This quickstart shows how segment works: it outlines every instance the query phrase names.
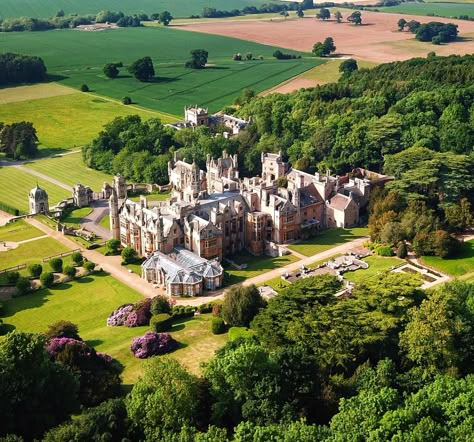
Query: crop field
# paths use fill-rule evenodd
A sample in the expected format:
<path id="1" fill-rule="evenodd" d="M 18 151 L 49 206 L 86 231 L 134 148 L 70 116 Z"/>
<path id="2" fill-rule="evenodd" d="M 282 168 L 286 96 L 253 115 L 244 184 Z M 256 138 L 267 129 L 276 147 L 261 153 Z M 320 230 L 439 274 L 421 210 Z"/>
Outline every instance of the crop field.
<path id="1" fill-rule="evenodd" d="M 34 188 L 38 183 L 41 188 L 46 190 L 48 194 L 50 207 L 65 198 L 71 196 L 70 192 L 45 180 L 13 167 L 1 167 L 0 172 L 0 202 L 1 202 L 27 213 L 29 204 L 28 197 L 30 190 Z"/>
<path id="2" fill-rule="evenodd" d="M 156 112 L 139 109 L 132 106 L 125 106 L 115 101 L 85 93 L 79 93 L 75 90 L 58 84 L 47 83 L 31 86 L 0 89 L 0 121 L 7 123 L 22 121 L 29 121 L 33 123 L 37 131 L 43 153 L 54 153 L 54 149 L 74 149 L 91 141 L 100 131 L 105 124 L 116 117 L 137 114 L 144 118 L 156 117 L 166 122 L 176 121 L 176 117 Z M 57 94 L 46 98 L 41 97 L 42 93 Z M 64 91 L 71 91 L 74 93 L 65 95 Z"/>
<path id="3" fill-rule="evenodd" d="M 87 32 L 67 30 L 30 33 L 0 33 L 0 45 L 2 50 L 41 56 L 47 65 L 48 71 L 63 84 L 78 88 L 85 83 L 94 93 L 120 100 L 125 96 L 130 96 L 136 105 L 181 116 L 185 105 L 198 104 L 209 107 L 210 111 L 216 111 L 229 104 L 246 88 L 261 92 L 324 62 L 312 57 L 290 60 L 276 60 L 272 56 L 277 47 L 230 38 L 160 27 L 146 27 L 97 32 Z M 126 65 L 148 54 L 154 61 L 156 77 L 152 82 L 142 83 L 133 78 L 123 69 L 118 79 L 110 80 L 103 75 L 102 68 L 107 62 L 121 61 Z M 209 52 L 209 66 L 201 70 L 185 69 L 184 64 L 190 57 L 190 50 L 201 47 Z M 256 57 L 263 56 L 264 60 L 237 62 L 232 61 L 232 54 L 237 53 L 245 54 L 250 52 Z M 59 136 L 48 143 L 57 145 L 62 142 Z M 102 106 L 104 101 L 97 97 L 97 105 Z M 67 100 L 74 96 L 67 96 L 60 99 Z M 85 124 L 77 117 L 77 124 Z M 69 118 L 76 117 L 72 111 Z"/>
<path id="4" fill-rule="evenodd" d="M 40 172 L 61 182 L 67 185 L 72 186 L 79 183 L 91 187 L 93 191 L 100 191 L 104 182 L 112 183 L 113 177 L 105 173 L 88 168 L 83 164 L 81 152 L 40 160 L 27 163 L 24 167 Z M 0 170 L 0 177 L 4 173 Z"/>
<path id="5" fill-rule="evenodd" d="M 110 313 L 123 303 L 133 303 L 143 298 L 139 294 L 112 277 L 102 273 L 98 273 L 70 283 L 62 284 L 51 289 L 38 291 L 33 294 L 14 299 L 5 303 L 3 320 L 7 328 L 33 332 L 44 332 L 48 325 L 60 320 L 69 320 L 78 325 L 81 337 L 98 350 L 110 354 L 125 366 L 123 377 L 124 383 L 134 383 L 141 371 L 142 360 L 134 358 L 130 351 L 130 345 L 133 338 L 142 335 L 149 330 L 148 326 L 131 328 L 123 327 L 107 327 L 106 320 Z M 194 373 L 199 373 L 199 364 L 213 356 L 215 350 L 224 345 L 228 335 L 213 335 L 210 331 L 210 322 L 213 315 L 207 314 L 190 319 L 176 321 L 170 331 L 172 335 L 181 345 L 171 356 L 177 359 Z"/>
<path id="6" fill-rule="evenodd" d="M 74 13 L 81 14 L 90 14 L 97 13 L 102 10 L 122 11 L 126 14 L 130 14 L 145 13 L 149 14 L 166 10 L 170 11 L 174 17 L 184 17 L 200 14 L 204 7 L 211 7 L 222 10 L 242 9 L 246 6 L 257 6 L 269 2 L 265 0 L 150 0 L 123 0 L 118 2 L 117 0 L 2 0 L 0 18 L 32 17 L 41 18 L 54 16 L 59 9 L 63 9 L 66 14 Z"/>
<path id="7" fill-rule="evenodd" d="M 355 58 L 359 60 L 366 60 L 378 63 L 405 60 L 414 56 L 410 46 L 392 46 L 392 43 L 414 42 L 414 35 L 408 32 L 397 32 L 397 22 L 404 15 L 388 13 L 363 11 L 362 16 L 363 26 L 355 26 L 345 21 L 352 11 L 341 9 L 343 20 L 341 24 L 333 20 L 321 21 L 309 16 L 298 20 L 276 21 L 234 21 L 217 23 L 194 23 L 182 27 L 193 31 L 221 35 L 271 45 L 279 45 L 289 49 L 303 51 L 310 51 L 315 42 L 322 41 L 328 36 L 333 37 L 336 48 L 335 55 Z M 474 52 L 474 40 L 467 38 L 458 42 L 434 47 L 430 43 L 430 48 L 422 47 L 421 51 L 423 56 L 435 49 L 438 55 L 459 54 L 468 54 Z M 453 19 L 449 20 L 458 25 L 460 37 L 470 37 L 474 32 L 474 22 Z M 432 21 L 433 17 L 419 16 L 410 17 L 422 23 Z"/>
<path id="8" fill-rule="evenodd" d="M 466 15 L 474 18 L 474 3 L 465 3 L 461 4 L 457 3 L 403 3 L 392 7 L 382 7 L 377 9 L 383 12 L 416 15 L 434 15 L 442 17 L 458 17 L 462 15 Z M 435 16 L 432 20 L 436 20 Z"/>

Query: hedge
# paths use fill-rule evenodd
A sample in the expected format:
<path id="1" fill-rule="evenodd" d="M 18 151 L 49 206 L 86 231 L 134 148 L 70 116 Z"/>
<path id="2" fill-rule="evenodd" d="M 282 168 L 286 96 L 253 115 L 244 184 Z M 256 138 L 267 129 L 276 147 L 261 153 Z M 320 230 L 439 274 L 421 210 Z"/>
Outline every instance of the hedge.
<path id="1" fill-rule="evenodd" d="M 169 314 L 165 313 L 161 313 L 161 314 L 154 315 L 150 320 L 150 326 L 151 330 L 158 333 L 168 331 L 172 326 L 172 318 Z"/>
<path id="2" fill-rule="evenodd" d="M 195 312 L 196 308 L 191 306 L 174 306 L 171 312 L 172 317 L 175 319 L 185 318 L 189 318 L 194 317 Z"/>
<path id="3" fill-rule="evenodd" d="M 216 335 L 224 333 L 226 331 L 226 327 L 225 323 L 223 319 L 218 317 L 214 317 L 211 323 L 211 329 L 212 333 Z"/>

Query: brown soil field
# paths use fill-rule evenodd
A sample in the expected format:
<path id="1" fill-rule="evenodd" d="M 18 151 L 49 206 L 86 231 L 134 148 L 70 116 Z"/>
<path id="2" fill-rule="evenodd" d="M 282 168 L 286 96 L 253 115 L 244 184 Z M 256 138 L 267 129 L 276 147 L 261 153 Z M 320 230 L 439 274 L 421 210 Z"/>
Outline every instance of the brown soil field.
<path id="1" fill-rule="evenodd" d="M 346 22 L 338 24 L 334 21 L 328 21 L 324 22 L 311 17 L 295 20 L 273 22 L 269 21 L 238 21 L 222 23 L 196 23 L 175 27 L 185 30 L 222 35 L 295 50 L 310 52 L 314 43 L 318 41 L 323 41 L 328 36 L 333 37 L 337 49 L 335 55 L 350 57 L 377 62 L 384 62 L 404 60 L 417 56 L 423 56 L 433 51 L 440 55 L 474 53 L 474 22 L 450 19 L 372 12 L 362 11 L 363 26 L 355 26 Z M 409 20 L 416 20 L 422 23 L 433 21 L 451 22 L 458 25 L 461 41 L 439 46 L 416 41 L 412 32 L 397 32 L 397 21 L 403 17 Z M 350 14 L 347 10 L 342 12 L 344 19 Z"/>

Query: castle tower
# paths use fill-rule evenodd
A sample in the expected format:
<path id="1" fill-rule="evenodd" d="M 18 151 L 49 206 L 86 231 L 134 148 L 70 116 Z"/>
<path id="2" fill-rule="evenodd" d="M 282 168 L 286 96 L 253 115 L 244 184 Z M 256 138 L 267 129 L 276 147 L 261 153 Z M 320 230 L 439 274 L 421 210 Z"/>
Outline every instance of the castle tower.
<path id="1" fill-rule="evenodd" d="M 125 179 L 125 178 L 120 175 L 116 175 L 118 176 L 115 176 L 113 182 L 113 186 L 115 190 L 117 198 L 120 199 L 126 199 L 127 197 L 127 185 Z"/>
<path id="2" fill-rule="evenodd" d="M 268 153 L 262 153 L 261 157 L 262 167 L 262 179 L 268 184 L 272 184 L 276 180 L 281 177 L 285 175 L 286 168 L 286 164 L 283 160 L 280 151 L 278 154 Z"/>
<path id="3" fill-rule="evenodd" d="M 49 211 L 48 193 L 37 185 L 35 188 L 30 191 L 29 196 L 29 208 L 31 214 L 38 214 L 42 213 L 47 214 Z"/>
<path id="4" fill-rule="evenodd" d="M 115 239 L 120 239 L 120 225 L 118 205 L 118 200 L 117 195 L 115 189 L 114 189 L 109 199 L 109 209 L 110 225 L 110 229 L 112 233 L 112 237 Z"/>
<path id="5" fill-rule="evenodd" d="M 190 185 L 192 193 L 193 198 L 198 198 L 201 189 L 200 170 L 196 162 L 194 160 L 192 164 L 191 179 L 191 183 Z"/>

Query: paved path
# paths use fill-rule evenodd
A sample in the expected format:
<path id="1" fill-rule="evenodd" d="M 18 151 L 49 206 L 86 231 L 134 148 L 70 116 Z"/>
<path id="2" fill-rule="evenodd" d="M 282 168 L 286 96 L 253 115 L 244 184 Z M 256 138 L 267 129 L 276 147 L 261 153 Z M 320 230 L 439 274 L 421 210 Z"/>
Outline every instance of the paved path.
<path id="1" fill-rule="evenodd" d="M 90 231 L 101 237 L 105 240 L 111 239 L 112 235 L 109 230 L 99 225 L 100 220 L 105 216 L 108 216 L 109 210 L 108 200 L 98 200 L 92 202 L 90 206 L 93 210 L 92 212 L 80 221 L 80 225 L 89 231 Z"/>
<path id="2" fill-rule="evenodd" d="M 73 191 L 73 190 L 72 186 L 69 186 L 63 183 L 62 182 L 42 173 L 29 168 L 25 167 L 21 165 L 15 165 L 11 167 L 13 167 L 17 168 L 20 170 L 43 179 L 62 188 L 71 192 Z"/>

